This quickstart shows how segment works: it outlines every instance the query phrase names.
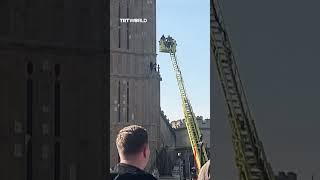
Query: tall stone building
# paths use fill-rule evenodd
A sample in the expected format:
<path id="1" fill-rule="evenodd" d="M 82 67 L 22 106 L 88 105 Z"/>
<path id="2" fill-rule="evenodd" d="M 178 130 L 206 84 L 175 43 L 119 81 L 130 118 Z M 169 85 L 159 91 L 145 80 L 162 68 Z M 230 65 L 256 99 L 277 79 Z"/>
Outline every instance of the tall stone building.
<path id="1" fill-rule="evenodd" d="M 94 179 L 101 180 L 106 179 L 105 174 L 107 167 L 107 145 L 108 139 L 106 135 L 108 119 L 106 108 L 109 102 L 106 82 L 108 71 L 105 51 L 107 40 L 105 30 L 107 20 L 105 0 L 83 0 L 15 1 L 5 0 L 0 3 L 0 139 L 0 179 L 5 180 L 77 180 Z"/>
<path id="2" fill-rule="evenodd" d="M 151 155 L 147 169 L 153 168 L 155 164 L 156 151 L 159 147 L 160 141 L 160 75 L 156 63 L 156 4 L 155 0 L 111 0 L 110 15 L 110 38 L 111 36 L 110 45 L 111 50 L 110 69 L 110 142 L 110 167 L 115 166 L 119 159 L 115 143 L 116 135 L 119 130 L 125 126 L 133 124 L 143 125 L 148 130 Z M 120 18 L 136 18 L 147 19 L 147 23 L 124 23 L 120 22 Z"/>

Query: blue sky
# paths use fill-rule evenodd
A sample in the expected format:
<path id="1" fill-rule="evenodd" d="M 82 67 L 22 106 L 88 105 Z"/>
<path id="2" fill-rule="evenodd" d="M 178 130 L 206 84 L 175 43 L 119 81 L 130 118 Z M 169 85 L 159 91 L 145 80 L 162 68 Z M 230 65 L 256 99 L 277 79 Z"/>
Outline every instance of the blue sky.
<path id="1" fill-rule="evenodd" d="M 209 39 L 210 35 L 209 25 L 210 11 L 209 0 L 196 1 L 192 0 L 157 0 L 157 42 L 163 34 L 172 36 L 177 42 L 177 52 L 178 62 L 184 79 L 186 90 L 196 116 L 202 116 L 205 118 L 210 118 L 210 68 L 209 64 L 210 56 L 210 43 Z M 173 68 L 171 63 L 169 54 L 159 52 L 157 47 L 157 61 L 160 65 L 160 72 L 162 77 L 161 86 L 161 107 L 170 120 L 174 120 L 183 118 L 181 100 Z"/>

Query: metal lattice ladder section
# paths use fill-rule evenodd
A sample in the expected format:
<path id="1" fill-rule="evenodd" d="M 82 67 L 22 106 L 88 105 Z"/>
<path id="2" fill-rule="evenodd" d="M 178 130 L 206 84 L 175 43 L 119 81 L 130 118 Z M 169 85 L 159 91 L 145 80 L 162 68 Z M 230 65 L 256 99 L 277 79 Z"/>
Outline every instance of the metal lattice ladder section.
<path id="1" fill-rule="evenodd" d="M 221 13 L 217 12 L 217 9 L 211 4 L 212 9 L 211 12 L 211 49 L 215 59 L 218 72 L 229 112 L 229 117 L 232 129 L 232 135 L 236 158 L 237 167 L 238 167 L 241 180 L 273 180 L 273 175 L 271 171 L 267 166 L 268 164 L 263 149 L 262 144 L 258 138 L 253 119 L 251 116 L 249 108 L 235 60 L 234 59 L 231 48 L 231 44 L 224 27 L 223 20 Z"/>
<path id="2" fill-rule="evenodd" d="M 200 152 L 200 147 L 198 146 L 201 134 L 194 114 L 190 103 L 185 90 L 184 83 L 180 69 L 177 62 L 177 59 L 174 52 L 170 52 L 170 56 L 171 58 L 172 64 L 176 73 L 176 77 L 178 84 L 179 89 L 182 100 L 183 106 L 183 110 L 185 118 L 185 122 L 189 136 L 190 141 L 195 158 L 198 171 L 201 167 L 208 159 L 205 148 L 203 146 Z"/>

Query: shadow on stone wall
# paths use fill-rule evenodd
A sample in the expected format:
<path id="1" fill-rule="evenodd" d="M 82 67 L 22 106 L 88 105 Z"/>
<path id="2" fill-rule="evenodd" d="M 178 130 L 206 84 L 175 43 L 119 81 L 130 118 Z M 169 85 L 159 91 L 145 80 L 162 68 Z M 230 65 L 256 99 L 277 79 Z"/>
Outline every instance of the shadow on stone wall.
<path id="1" fill-rule="evenodd" d="M 162 147 L 158 153 L 157 152 L 156 161 L 156 166 L 159 171 L 160 176 L 171 176 L 172 174 L 172 170 L 174 166 L 174 155 L 175 155 L 174 151 L 168 151 L 168 147 L 166 146 L 167 147 Z"/>

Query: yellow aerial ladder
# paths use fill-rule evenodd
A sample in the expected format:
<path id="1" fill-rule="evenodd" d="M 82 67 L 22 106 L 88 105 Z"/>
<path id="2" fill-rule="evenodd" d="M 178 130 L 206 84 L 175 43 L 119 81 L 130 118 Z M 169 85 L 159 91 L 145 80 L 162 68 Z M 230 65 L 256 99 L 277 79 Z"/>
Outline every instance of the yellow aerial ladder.
<path id="1" fill-rule="evenodd" d="M 208 160 L 207 153 L 204 145 L 202 141 L 202 135 L 198 126 L 198 124 L 190 102 L 187 96 L 181 72 L 177 62 L 176 51 L 176 46 L 177 46 L 176 42 L 173 38 L 169 36 L 166 39 L 163 34 L 159 42 L 159 50 L 160 52 L 169 53 L 172 61 L 173 67 L 175 71 L 179 89 L 182 100 L 183 113 L 184 113 L 186 127 L 188 132 L 191 145 L 194 156 L 197 171 L 198 173 L 200 169 Z"/>
<path id="2" fill-rule="evenodd" d="M 236 165 L 238 169 L 240 180 L 274 180 L 275 178 L 270 165 L 267 160 L 262 143 L 259 139 L 253 118 L 251 114 L 243 86 L 240 77 L 234 56 L 232 52 L 231 44 L 223 22 L 223 19 L 219 5 L 216 0 L 211 0 L 210 28 L 211 32 L 210 42 L 211 46 L 211 55 L 213 56 L 225 98 L 228 111 L 228 118 L 229 118 L 232 130 L 232 137 L 235 154 Z"/>

